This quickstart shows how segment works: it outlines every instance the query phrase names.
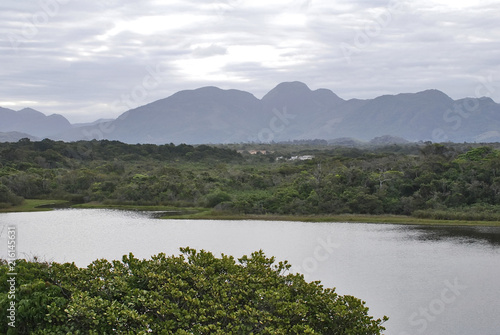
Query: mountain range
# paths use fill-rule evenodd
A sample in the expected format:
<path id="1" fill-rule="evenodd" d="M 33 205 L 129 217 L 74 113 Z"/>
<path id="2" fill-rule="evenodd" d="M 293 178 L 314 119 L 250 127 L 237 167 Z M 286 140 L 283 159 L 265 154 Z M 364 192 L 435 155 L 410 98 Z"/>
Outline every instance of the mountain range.
<path id="1" fill-rule="evenodd" d="M 16 111 L 0 107 L 0 133 L 4 133 L 3 138 L 13 137 L 12 132 L 28 134 L 34 137 L 69 141 L 99 139 L 117 140 L 128 143 L 189 143 L 187 144 L 287 141 L 297 140 L 351 138 L 366 141 L 386 135 L 403 138 L 410 141 L 457 142 L 500 142 L 500 105 L 486 97 L 454 100 L 439 90 L 427 90 L 422 92 L 387 95 L 365 100 L 356 99 L 344 100 L 328 89 L 311 90 L 306 84 L 299 82 L 286 82 L 278 85 L 260 99 L 247 92 L 233 89 L 223 90 L 216 87 L 206 87 L 178 92 L 168 97 L 125 112 L 114 120 L 99 120 L 93 123 L 72 125 L 63 116 L 55 114 L 48 116 L 30 108 Z"/>

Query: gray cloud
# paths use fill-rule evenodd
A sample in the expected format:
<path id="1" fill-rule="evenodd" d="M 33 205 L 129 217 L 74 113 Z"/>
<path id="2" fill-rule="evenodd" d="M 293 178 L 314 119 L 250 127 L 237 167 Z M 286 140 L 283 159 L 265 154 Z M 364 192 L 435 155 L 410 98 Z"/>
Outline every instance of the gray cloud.
<path id="1" fill-rule="evenodd" d="M 5 84 L 0 97 L 0 106 L 17 109 L 30 106 L 48 114 L 61 113 L 73 122 L 90 121 L 103 117 L 115 117 L 128 108 L 127 104 L 119 103 L 123 97 L 136 92 L 152 69 L 161 69 L 161 78 L 156 86 L 134 102 L 142 104 L 163 98 L 179 90 L 208 85 L 246 90 L 260 97 L 281 81 L 301 80 L 314 89 L 324 87 L 332 90 L 343 98 L 372 98 L 381 94 L 390 94 L 436 88 L 456 99 L 473 95 L 480 81 L 491 76 L 495 89 L 490 95 L 496 101 L 500 101 L 500 32 L 497 28 L 499 1 L 448 2 L 443 0 L 410 2 L 405 0 L 379 1 L 273 0 L 265 2 L 242 0 L 196 1 L 134 1 L 100 0 L 93 2 L 65 0 L 47 0 L 40 2 L 5 0 L 0 5 L 0 74 Z"/>
<path id="2" fill-rule="evenodd" d="M 217 55 L 223 55 L 227 53 L 227 49 L 221 46 L 213 44 L 209 45 L 211 46 L 203 47 L 197 47 L 193 52 L 193 56 L 196 57 L 201 57 L 201 58 L 205 57 L 209 57 Z"/>

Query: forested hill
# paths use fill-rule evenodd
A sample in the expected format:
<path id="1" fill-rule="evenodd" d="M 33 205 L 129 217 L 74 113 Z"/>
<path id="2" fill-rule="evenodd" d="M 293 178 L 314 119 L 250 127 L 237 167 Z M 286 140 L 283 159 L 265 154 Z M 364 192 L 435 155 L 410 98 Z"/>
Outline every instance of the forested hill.
<path id="1" fill-rule="evenodd" d="M 194 146 L 183 144 L 178 145 L 170 144 L 161 145 L 145 144 L 139 144 L 133 145 L 115 141 L 104 140 L 100 141 L 81 141 L 68 143 L 46 139 L 34 142 L 25 138 L 15 143 L 0 143 L 0 163 L 7 164 L 14 162 L 21 165 L 23 161 L 28 165 L 37 165 L 43 168 L 57 168 L 73 166 L 75 162 L 84 161 L 127 161 L 153 159 L 163 162 L 179 160 L 200 161 L 224 161 L 241 160 L 242 156 L 233 150 L 205 145 Z"/>
<path id="2" fill-rule="evenodd" d="M 110 204 L 131 204 L 205 207 L 220 211 L 257 214 L 338 214 L 343 213 L 396 214 L 489 220 L 500 220 L 500 157 L 499 145 L 448 144 L 406 144 L 374 147 L 362 149 L 319 145 L 272 145 L 256 147 L 249 145 L 212 147 L 205 145 L 130 145 L 114 141 L 98 141 L 66 143 L 47 140 L 36 142 L 24 139 L 15 143 L 0 143 L 0 207 L 6 207 L 21 203 L 23 199 L 44 198 Z"/>

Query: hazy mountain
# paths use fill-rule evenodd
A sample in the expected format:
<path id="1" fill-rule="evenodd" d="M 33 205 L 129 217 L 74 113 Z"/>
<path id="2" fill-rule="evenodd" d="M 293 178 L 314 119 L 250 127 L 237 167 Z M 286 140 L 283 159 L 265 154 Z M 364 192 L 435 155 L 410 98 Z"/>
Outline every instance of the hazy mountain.
<path id="1" fill-rule="evenodd" d="M 85 127 L 94 126 L 98 125 L 102 123 L 107 123 L 115 120 L 113 119 L 104 119 L 103 118 L 96 120 L 96 121 L 84 123 L 76 123 L 72 124 L 73 129 L 74 128 Z"/>
<path id="2" fill-rule="evenodd" d="M 236 90 L 224 90 L 214 87 L 205 87 L 193 90 L 181 91 L 171 96 L 125 112 L 115 120 L 102 120 L 93 124 L 81 124 L 73 128 L 63 117 L 55 115 L 50 116 L 28 109 L 17 112 L 0 108 L 0 131 L 19 131 L 42 137 L 51 132 L 54 139 L 72 140 L 111 139 L 131 143 L 215 143 L 284 141 L 293 140 L 348 138 L 368 141 L 374 138 L 420 141 L 500 141 L 500 105 L 488 98 L 467 98 L 456 101 L 437 90 L 381 96 L 374 99 L 362 100 L 358 99 L 344 100 L 328 89 L 312 90 L 302 82 L 289 82 L 279 84 L 260 99 L 247 92 Z"/>
<path id="3" fill-rule="evenodd" d="M 345 106 L 345 116 L 335 130 L 337 136 L 353 137 L 364 140 L 368 140 L 385 135 L 389 135 L 414 140 L 432 139 L 432 132 L 443 120 L 443 113 L 453 105 L 453 100 L 440 91 L 433 90 L 411 94 L 385 95 L 371 100 L 359 101 L 355 100 L 347 102 Z"/>
<path id="4" fill-rule="evenodd" d="M 115 120 L 98 127 L 85 127 L 76 130 L 80 137 L 88 139 L 90 137 L 114 139 L 131 143 L 218 143 L 242 141 L 247 141 L 256 134 L 256 129 L 259 129 L 263 117 L 260 101 L 251 94 L 246 92 L 235 90 L 224 90 L 214 87 L 206 87 L 193 90 L 181 91 L 167 98 L 127 111 Z M 70 140 L 76 139 L 75 133 L 67 133 L 61 135 L 61 139 Z"/>
<path id="5" fill-rule="evenodd" d="M 289 87 L 281 96 L 286 96 L 287 91 L 291 101 L 290 108 L 297 116 L 292 125 L 284 130 L 281 135 L 284 139 L 291 138 L 307 139 L 321 138 L 325 139 L 344 138 L 354 138 L 367 141 L 371 139 L 388 135 L 392 137 L 414 141 L 426 141 L 430 140 L 435 142 L 452 141 L 458 142 L 493 141 L 500 141 L 500 105 L 489 98 L 468 98 L 455 101 L 442 92 L 435 90 L 428 90 L 423 92 L 381 96 L 374 99 L 363 100 L 355 99 L 344 101 L 332 93 L 329 98 L 321 100 L 315 97 L 310 101 L 304 87 L 301 91 L 294 87 Z M 305 107 L 304 101 L 309 101 Z"/>
<path id="6" fill-rule="evenodd" d="M 27 138 L 33 141 L 37 141 L 41 139 L 25 133 L 15 132 L 16 131 L 13 132 L 0 132 L 0 142 L 18 142 L 20 139 Z"/>
<path id="7" fill-rule="evenodd" d="M 20 132 L 32 135 L 40 138 L 51 137 L 58 133 L 71 129 L 72 127 L 69 121 L 61 115 L 55 114 L 47 116 L 40 112 L 30 108 L 27 108 L 17 111 L 0 107 L 0 132 Z"/>
<path id="8" fill-rule="evenodd" d="M 500 105 L 495 103 L 490 98 L 470 98 L 454 101 L 441 92 L 433 90 L 421 92 L 413 95 L 414 99 L 402 101 L 399 109 L 402 113 L 409 113 L 394 124 L 391 132 L 379 132 L 378 135 L 387 134 L 403 137 L 410 140 L 431 140 L 436 142 L 449 141 L 459 142 L 464 141 L 471 142 L 478 141 L 488 133 L 494 132 L 500 129 Z M 403 129 L 397 132 L 396 127 Z M 490 136 L 490 140 L 494 141 L 494 137 Z M 379 112 L 380 117 L 384 114 Z"/>
<path id="9" fill-rule="evenodd" d="M 289 82 L 279 84 L 261 99 L 262 106 L 268 118 L 264 124 L 264 131 L 258 140 L 265 140 L 267 135 L 267 139 L 272 140 L 285 140 L 322 138 L 314 135 L 315 130 L 319 127 L 324 124 L 324 120 L 329 120 L 332 124 L 341 120 L 343 113 L 340 107 L 346 102 L 331 91 L 326 89 L 310 90 L 308 86 L 300 82 Z"/>
<path id="10" fill-rule="evenodd" d="M 400 144 L 405 144 L 410 142 L 405 139 L 400 137 L 399 137 L 388 135 L 383 135 L 385 136 L 376 137 L 369 141 L 370 144 L 377 145 Z"/>

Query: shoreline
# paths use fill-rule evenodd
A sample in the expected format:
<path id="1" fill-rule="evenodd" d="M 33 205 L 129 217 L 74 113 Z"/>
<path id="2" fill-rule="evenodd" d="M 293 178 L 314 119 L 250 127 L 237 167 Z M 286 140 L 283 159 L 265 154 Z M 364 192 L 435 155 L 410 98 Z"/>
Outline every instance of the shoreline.
<path id="1" fill-rule="evenodd" d="M 21 205 L 14 206 L 5 208 L 0 208 L 0 213 L 8 213 L 29 212 L 50 211 L 54 209 L 54 207 L 70 202 L 63 200 L 59 200 L 29 199 L 25 199 Z"/>
<path id="2" fill-rule="evenodd" d="M 246 214 L 218 213 L 209 211 L 190 215 L 183 215 L 163 217 L 161 219 L 197 220 L 251 220 L 274 221 L 288 221 L 311 222 L 325 222 L 338 223 L 342 222 L 353 223 L 395 224 L 404 225 L 417 225 L 440 226 L 466 226 L 489 227 L 500 227 L 500 222 L 494 221 L 451 220 L 422 219 L 409 216 L 397 215 L 376 215 L 354 214 L 324 215 L 293 215 L 263 214 L 259 215 L 255 214 Z"/>
<path id="3" fill-rule="evenodd" d="M 28 199 L 21 205 L 3 209 L 0 209 L 0 213 L 47 211 L 53 210 L 53 207 L 59 207 L 68 204 L 67 208 L 88 209 L 110 209 L 140 211 L 156 211 L 170 213 L 159 218 L 163 219 L 192 220 L 247 220 L 280 221 L 319 222 L 333 222 L 369 223 L 390 224 L 415 225 L 442 226 L 466 226 L 489 227 L 500 227 L 500 222 L 496 221 L 452 220 L 422 219 L 410 216 L 396 215 L 378 215 L 356 214 L 316 215 L 291 215 L 269 214 L 238 214 L 226 212 L 220 212 L 205 208 L 191 208 L 187 207 L 183 208 L 168 206 L 115 205 L 106 205 L 95 203 L 72 205 L 68 202 L 63 200 L 32 200 Z"/>

